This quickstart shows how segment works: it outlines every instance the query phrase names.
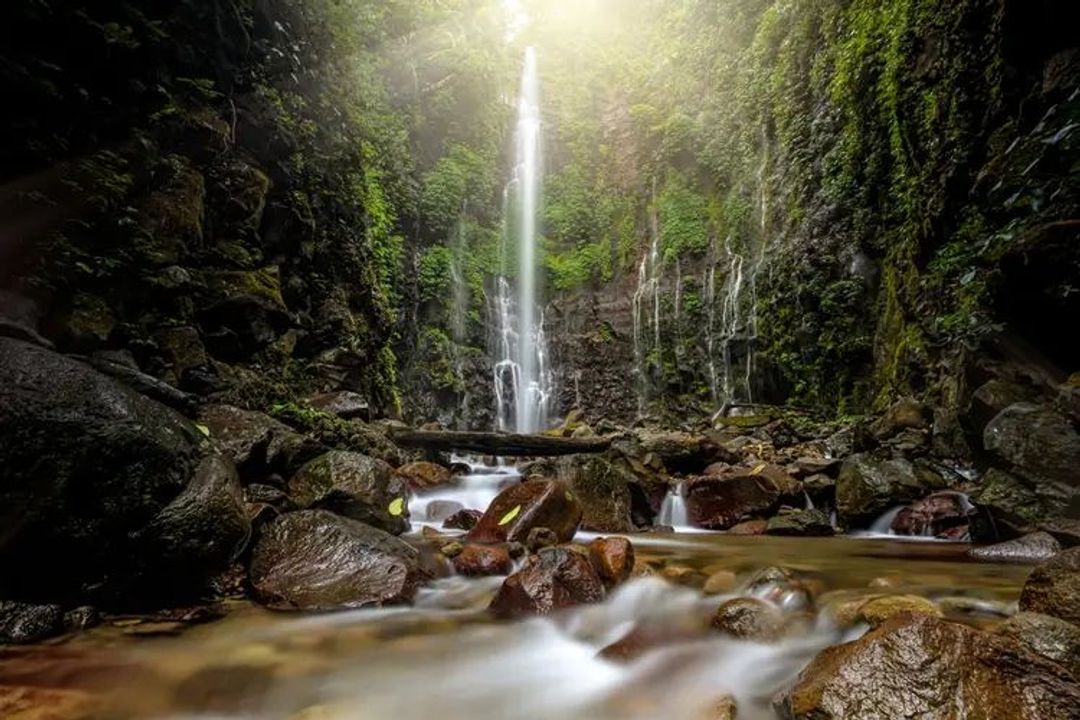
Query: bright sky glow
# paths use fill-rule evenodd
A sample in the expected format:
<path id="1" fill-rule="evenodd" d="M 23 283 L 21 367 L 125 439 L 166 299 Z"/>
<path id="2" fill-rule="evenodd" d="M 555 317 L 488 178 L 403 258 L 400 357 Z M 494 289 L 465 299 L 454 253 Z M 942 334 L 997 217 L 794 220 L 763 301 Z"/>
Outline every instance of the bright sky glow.
<path id="1" fill-rule="evenodd" d="M 529 22 L 529 17 L 522 0 L 502 0 L 508 21 L 507 26 L 507 42 L 513 41 Z"/>

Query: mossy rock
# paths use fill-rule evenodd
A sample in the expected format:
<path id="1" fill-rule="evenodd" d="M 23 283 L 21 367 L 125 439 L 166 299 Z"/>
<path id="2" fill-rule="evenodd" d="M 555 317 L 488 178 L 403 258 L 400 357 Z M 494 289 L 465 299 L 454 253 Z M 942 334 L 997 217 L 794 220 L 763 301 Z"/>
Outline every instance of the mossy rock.
<path id="1" fill-rule="evenodd" d="M 143 202 L 139 213 L 141 235 L 135 247 L 145 260 L 154 265 L 172 265 L 182 260 L 193 249 L 201 247 L 204 236 L 204 220 L 206 191 L 204 177 L 186 158 L 171 156 L 165 161 L 169 177 L 161 189 L 154 191 Z"/>
<path id="2" fill-rule="evenodd" d="M 252 296 L 268 301 L 271 305 L 284 309 L 285 305 L 282 295 L 279 268 L 275 265 L 272 265 L 253 270 L 208 270 L 199 274 L 203 285 L 206 304 L 210 304 L 242 295 Z"/>

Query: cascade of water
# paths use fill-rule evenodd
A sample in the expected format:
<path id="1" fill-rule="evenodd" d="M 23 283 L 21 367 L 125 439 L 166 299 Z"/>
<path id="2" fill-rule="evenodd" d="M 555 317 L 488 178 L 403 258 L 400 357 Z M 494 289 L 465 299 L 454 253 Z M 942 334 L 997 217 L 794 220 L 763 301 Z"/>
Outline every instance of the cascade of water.
<path id="1" fill-rule="evenodd" d="M 526 49 L 518 108 L 516 132 L 516 160 L 512 179 L 504 190 L 504 228 L 502 249 L 503 273 L 497 280 L 492 317 L 496 319 L 494 383 L 498 429 L 521 432 L 536 432 L 545 426 L 552 393 L 552 377 L 548 364 L 542 312 L 538 308 L 536 243 L 537 239 L 537 216 L 541 191 L 541 128 L 538 67 L 535 48 Z M 516 246 L 516 293 L 508 277 L 511 239 Z"/>
<path id="2" fill-rule="evenodd" d="M 644 412 L 646 402 L 648 398 L 648 366 L 651 354 L 660 352 L 660 287 L 662 267 L 660 248 L 659 220 L 656 204 L 654 179 L 650 215 L 650 242 L 649 247 L 642 257 L 638 270 L 638 282 L 632 301 L 634 336 L 634 350 L 638 379 L 638 413 Z M 646 323 L 650 323 L 651 337 L 646 336 Z M 646 318 L 647 308 L 651 309 L 651 318 Z"/>
<path id="3" fill-rule="evenodd" d="M 708 267 L 704 285 L 705 303 L 707 311 L 707 316 L 705 330 L 706 354 L 708 367 L 710 395 L 714 403 L 720 402 L 715 354 L 715 271 L 715 239 L 711 239 L 708 257 Z"/>
<path id="4" fill-rule="evenodd" d="M 669 526 L 677 530 L 684 530 L 693 529 L 690 523 L 682 485 L 680 484 L 670 489 L 664 499 L 656 521 L 660 525 Z"/>
<path id="5" fill-rule="evenodd" d="M 681 300 L 681 288 L 682 284 L 681 269 L 681 258 L 676 259 L 675 270 L 674 305 L 674 320 L 677 325 L 680 318 Z"/>

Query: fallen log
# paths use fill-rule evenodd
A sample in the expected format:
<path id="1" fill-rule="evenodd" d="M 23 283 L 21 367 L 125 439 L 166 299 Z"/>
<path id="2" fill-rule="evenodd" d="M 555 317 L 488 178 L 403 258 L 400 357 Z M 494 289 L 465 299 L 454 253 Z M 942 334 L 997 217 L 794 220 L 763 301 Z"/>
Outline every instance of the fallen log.
<path id="1" fill-rule="evenodd" d="M 401 447 L 444 452 L 470 452 L 488 455 L 534 457 L 603 452 L 610 447 L 611 439 L 602 437 L 570 438 L 542 435 L 486 432 L 440 431 L 427 431 L 396 429 L 390 432 L 390 439 Z"/>

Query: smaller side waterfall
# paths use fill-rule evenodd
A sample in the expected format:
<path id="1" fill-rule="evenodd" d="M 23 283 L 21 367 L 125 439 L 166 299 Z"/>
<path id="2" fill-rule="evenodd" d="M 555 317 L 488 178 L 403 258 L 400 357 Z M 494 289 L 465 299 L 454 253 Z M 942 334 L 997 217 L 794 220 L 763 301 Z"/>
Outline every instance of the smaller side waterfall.
<path id="1" fill-rule="evenodd" d="M 670 489 L 664 499 L 659 513 L 657 517 L 657 524 L 671 527 L 678 531 L 696 530 L 690 523 L 682 484 L 681 483 Z"/>
<path id="2" fill-rule="evenodd" d="M 650 220 L 650 243 L 639 264 L 638 271 L 638 282 L 632 301 L 634 354 L 637 374 L 638 406 L 639 414 L 644 412 L 649 393 L 649 366 L 661 349 L 660 326 L 660 285 L 662 277 L 662 260 L 660 253 L 659 217 L 656 205 L 654 180 Z"/>

